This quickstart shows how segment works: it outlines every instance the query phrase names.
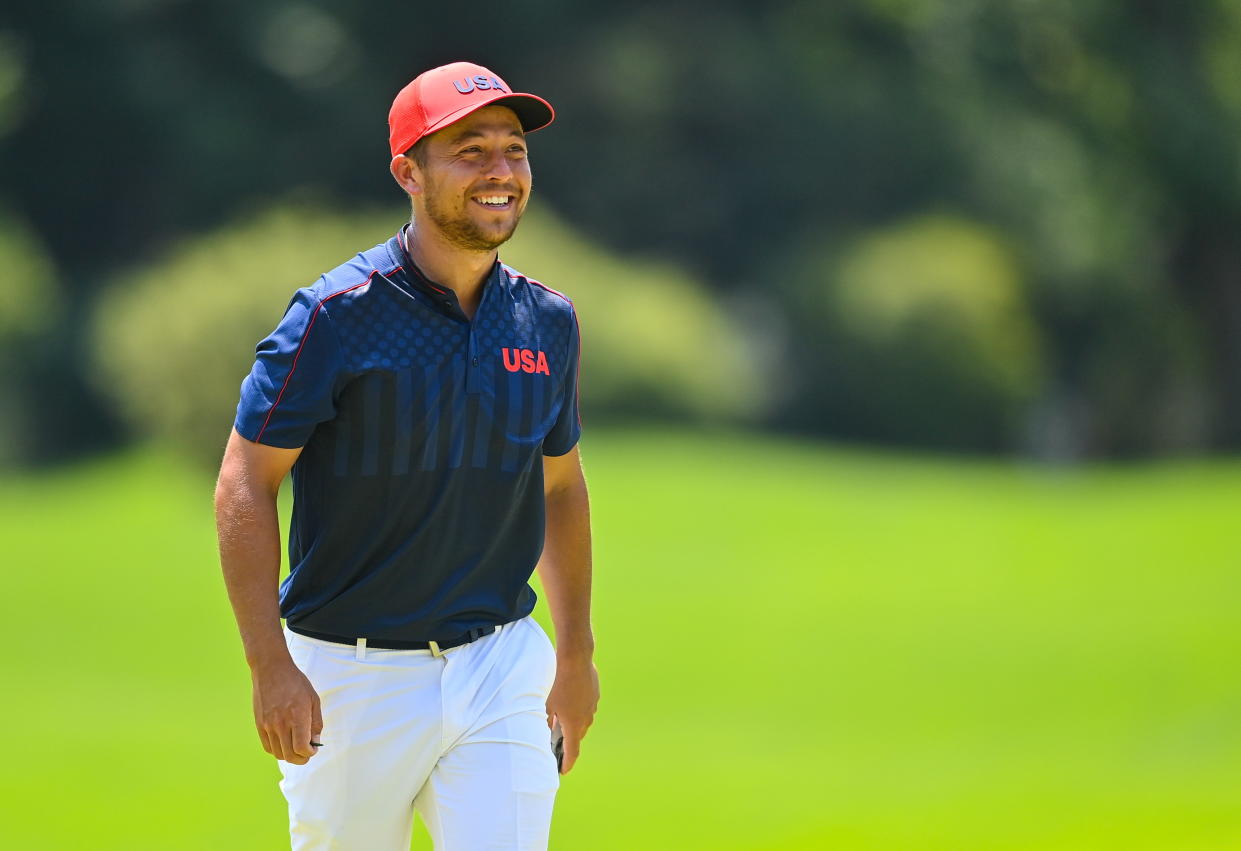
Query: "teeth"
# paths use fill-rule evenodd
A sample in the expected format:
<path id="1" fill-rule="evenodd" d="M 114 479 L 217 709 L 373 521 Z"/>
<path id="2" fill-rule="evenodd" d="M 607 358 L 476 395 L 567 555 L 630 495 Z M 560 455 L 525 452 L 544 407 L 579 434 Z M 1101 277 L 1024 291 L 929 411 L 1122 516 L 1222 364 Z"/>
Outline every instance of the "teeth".
<path id="1" fill-rule="evenodd" d="M 487 196 L 476 199 L 482 204 L 501 206 L 508 203 L 508 196 Z"/>

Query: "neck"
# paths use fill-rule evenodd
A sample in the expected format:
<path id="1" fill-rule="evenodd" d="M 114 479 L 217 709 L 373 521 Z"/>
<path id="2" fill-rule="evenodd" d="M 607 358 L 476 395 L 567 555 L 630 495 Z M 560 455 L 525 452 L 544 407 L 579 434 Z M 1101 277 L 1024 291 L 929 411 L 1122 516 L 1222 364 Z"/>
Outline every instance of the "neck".
<path id="1" fill-rule="evenodd" d="M 479 300 L 482 288 L 498 256 L 498 251 L 470 251 L 448 243 L 434 228 L 417 226 L 413 221 L 406 231 L 406 250 L 423 274 L 436 283 L 450 288 L 455 292 L 459 304 L 467 310 Z"/>

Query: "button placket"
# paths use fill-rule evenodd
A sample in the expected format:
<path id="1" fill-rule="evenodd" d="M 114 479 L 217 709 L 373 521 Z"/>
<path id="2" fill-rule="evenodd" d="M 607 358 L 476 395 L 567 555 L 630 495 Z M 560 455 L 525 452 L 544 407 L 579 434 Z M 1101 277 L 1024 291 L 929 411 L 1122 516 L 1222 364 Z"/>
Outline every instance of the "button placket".
<path id="1" fill-rule="evenodd" d="M 466 392 L 474 394 L 482 393 L 481 364 L 478 337 L 488 304 L 488 300 L 500 297 L 496 292 L 501 289 L 500 277 L 502 273 L 498 262 L 493 269 L 480 302 L 469 325 L 467 365 L 466 374 Z"/>
<path id="2" fill-rule="evenodd" d="M 468 357 L 466 375 L 466 393 L 481 393 L 480 359 L 478 355 L 477 340 L 477 323 L 471 323 L 468 339 Z"/>

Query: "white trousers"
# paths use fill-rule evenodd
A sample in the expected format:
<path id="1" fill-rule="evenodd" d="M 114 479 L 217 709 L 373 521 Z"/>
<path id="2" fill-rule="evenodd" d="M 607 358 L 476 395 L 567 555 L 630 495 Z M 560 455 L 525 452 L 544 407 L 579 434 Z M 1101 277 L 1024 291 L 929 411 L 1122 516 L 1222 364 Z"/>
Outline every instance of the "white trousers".
<path id="1" fill-rule="evenodd" d="M 375 650 L 315 640 L 285 630 L 291 656 L 320 694 L 323 714 L 322 748 L 303 767 L 280 761 L 283 792 L 289 805 L 292 846 L 295 851 L 330 849 L 345 851 L 408 851 L 415 809 L 422 816 L 438 851 L 482 851 L 486 849 L 546 849 L 559 776 L 549 742 L 545 703 L 555 674 L 555 653 L 546 633 L 529 617 L 437 657 L 428 650 Z"/>

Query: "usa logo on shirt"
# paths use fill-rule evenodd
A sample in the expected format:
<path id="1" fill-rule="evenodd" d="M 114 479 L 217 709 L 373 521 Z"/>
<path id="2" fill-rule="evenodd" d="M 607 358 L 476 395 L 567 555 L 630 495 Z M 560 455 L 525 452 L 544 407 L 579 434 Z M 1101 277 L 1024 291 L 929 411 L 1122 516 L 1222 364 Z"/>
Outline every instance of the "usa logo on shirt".
<path id="1" fill-rule="evenodd" d="M 510 372 L 522 371 L 526 373 L 533 373 L 550 375 L 547 358 L 543 351 L 533 351 L 529 349 L 510 348 L 504 347 L 502 351 L 503 364 L 506 370 Z"/>

